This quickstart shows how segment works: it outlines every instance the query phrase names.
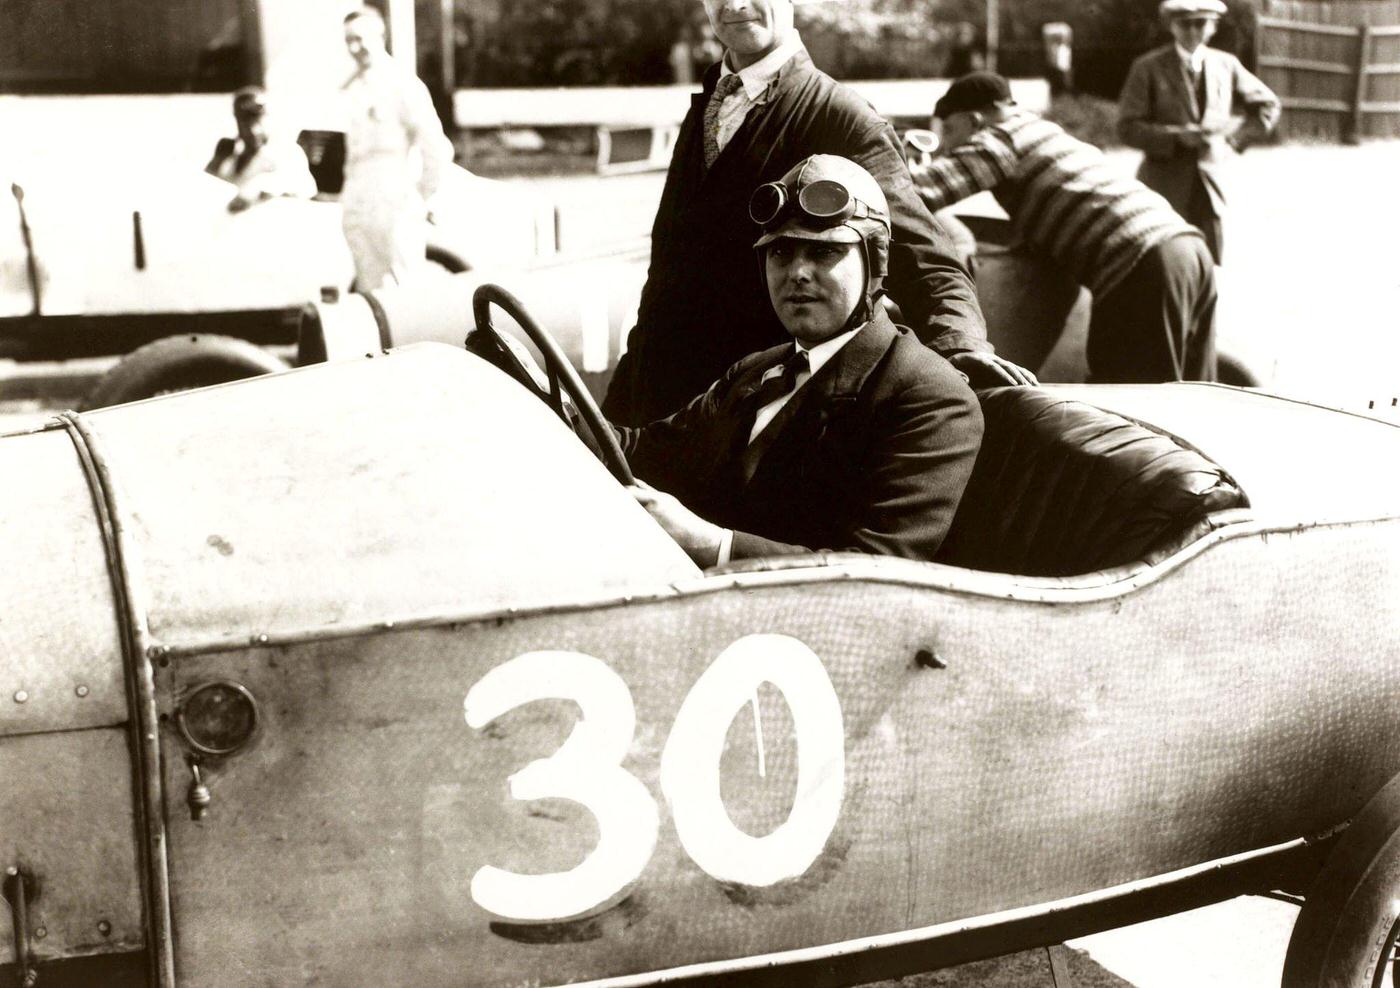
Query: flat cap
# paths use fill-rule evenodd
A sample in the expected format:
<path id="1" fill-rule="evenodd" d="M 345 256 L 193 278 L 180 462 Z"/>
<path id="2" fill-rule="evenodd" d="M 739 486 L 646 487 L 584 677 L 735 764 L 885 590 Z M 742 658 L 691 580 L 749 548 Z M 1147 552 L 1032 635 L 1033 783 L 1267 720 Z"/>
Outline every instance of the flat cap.
<path id="1" fill-rule="evenodd" d="M 1212 17 L 1219 18 L 1227 13 L 1227 6 L 1220 0 L 1164 0 L 1159 6 L 1159 17 L 1169 20 L 1181 17 Z"/>
<path id="2" fill-rule="evenodd" d="M 1014 102 L 1007 80 L 993 71 L 977 71 L 965 75 L 954 81 L 935 105 L 934 116 L 942 120 L 956 113 L 982 109 L 992 104 L 1003 102 Z"/>

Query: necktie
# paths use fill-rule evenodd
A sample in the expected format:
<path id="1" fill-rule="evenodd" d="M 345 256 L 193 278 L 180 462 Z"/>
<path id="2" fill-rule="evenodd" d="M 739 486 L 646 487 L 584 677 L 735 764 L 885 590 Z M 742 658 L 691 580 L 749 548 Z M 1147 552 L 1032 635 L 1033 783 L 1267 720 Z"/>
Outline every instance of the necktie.
<path id="1" fill-rule="evenodd" d="M 706 168 L 711 167 L 720 153 L 718 138 L 719 126 L 719 113 L 724 100 L 741 86 L 742 81 L 737 73 L 721 77 L 706 106 L 704 114 L 704 151 Z"/>
<path id="2" fill-rule="evenodd" d="M 741 481 L 746 484 L 752 479 L 759 461 L 773 441 L 777 430 L 776 421 L 787 409 L 787 405 L 765 424 L 762 430 L 753 435 L 755 420 L 760 410 L 775 401 L 791 394 L 795 389 L 799 375 L 810 367 L 806 351 L 796 350 L 781 366 L 781 372 L 766 378 L 749 398 L 745 426 L 737 438 L 743 445 L 738 458 Z"/>
<path id="3" fill-rule="evenodd" d="M 767 405 L 792 392 L 796 386 L 799 375 L 808 369 L 809 361 L 806 351 L 796 350 L 780 366 L 780 373 L 766 377 L 749 399 L 751 412 L 756 416 L 758 412 Z"/>

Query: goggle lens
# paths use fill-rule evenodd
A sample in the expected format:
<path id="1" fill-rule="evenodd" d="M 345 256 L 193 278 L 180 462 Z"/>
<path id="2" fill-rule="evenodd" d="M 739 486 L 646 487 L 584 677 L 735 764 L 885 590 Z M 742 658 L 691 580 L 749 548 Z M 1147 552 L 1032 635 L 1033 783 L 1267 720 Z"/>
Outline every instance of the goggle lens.
<path id="1" fill-rule="evenodd" d="M 750 218 L 756 223 L 765 227 L 779 216 L 787 202 L 787 191 L 781 183 L 768 183 L 757 188 L 750 199 L 749 208 Z"/>
<path id="2" fill-rule="evenodd" d="M 820 219 L 831 219 L 847 213 L 851 203 L 851 197 L 847 189 L 835 180 L 819 180 L 804 187 L 799 194 L 798 198 L 802 211 L 809 216 Z"/>

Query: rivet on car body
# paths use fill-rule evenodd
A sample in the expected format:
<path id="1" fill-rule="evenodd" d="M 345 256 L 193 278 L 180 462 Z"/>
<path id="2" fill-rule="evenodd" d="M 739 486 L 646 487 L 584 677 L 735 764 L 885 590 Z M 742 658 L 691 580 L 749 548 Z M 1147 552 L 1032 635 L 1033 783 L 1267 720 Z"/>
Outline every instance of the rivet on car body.
<path id="1" fill-rule="evenodd" d="M 105 936 L 110 935 L 112 928 L 110 922 L 104 919 L 99 921 L 97 925 L 98 932 Z"/>
<path id="2" fill-rule="evenodd" d="M 34 936 L 38 939 L 44 939 L 47 935 L 47 931 L 45 926 L 38 926 L 35 930 Z"/>
<path id="3" fill-rule="evenodd" d="M 924 668 L 940 670 L 947 668 L 947 664 L 931 650 L 927 649 L 921 649 L 916 653 L 915 662 L 919 667 Z"/>
<path id="4" fill-rule="evenodd" d="M 86 698 L 90 692 L 89 687 L 80 683 L 75 689 L 75 693 L 80 698 Z"/>
<path id="5" fill-rule="evenodd" d="M 15 693 L 13 698 L 16 703 L 21 704 L 26 703 L 29 698 L 28 692 L 24 690 L 20 690 Z"/>

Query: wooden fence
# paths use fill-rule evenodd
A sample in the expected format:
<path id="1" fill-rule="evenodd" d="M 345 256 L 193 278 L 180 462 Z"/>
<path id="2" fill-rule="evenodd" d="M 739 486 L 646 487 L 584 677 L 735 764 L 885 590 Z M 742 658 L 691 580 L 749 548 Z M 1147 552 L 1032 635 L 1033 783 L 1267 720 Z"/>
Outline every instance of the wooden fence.
<path id="1" fill-rule="evenodd" d="M 1363 137 L 1400 137 L 1400 27 L 1389 2 L 1356 7 L 1361 23 L 1341 24 L 1261 15 L 1255 35 L 1257 67 L 1262 78 L 1280 97 L 1285 110 L 1280 127 L 1280 136 L 1355 141 Z M 1287 12 L 1293 15 L 1327 9 L 1333 5 L 1290 3 Z"/>

